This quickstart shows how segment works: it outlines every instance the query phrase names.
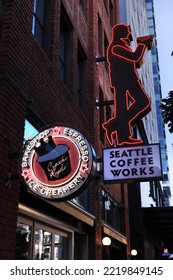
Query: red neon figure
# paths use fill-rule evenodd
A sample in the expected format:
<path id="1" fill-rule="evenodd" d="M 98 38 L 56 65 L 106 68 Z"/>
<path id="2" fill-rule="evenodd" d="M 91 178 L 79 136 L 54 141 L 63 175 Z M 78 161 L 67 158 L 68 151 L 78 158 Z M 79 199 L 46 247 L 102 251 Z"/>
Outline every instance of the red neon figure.
<path id="1" fill-rule="evenodd" d="M 122 24 L 116 24 L 112 30 L 112 40 L 109 45 L 107 51 L 107 59 L 109 67 L 110 84 L 114 91 L 114 117 L 102 124 L 103 127 L 106 132 L 106 137 L 112 147 L 114 144 L 114 139 L 115 137 L 117 146 L 141 144 L 140 143 L 144 142 L 140 139 L 135 139 L 133 136 L 132 129 L 137 123 L 141 119 L 151 110 L 150 104 L 150 100 L 141 84 L 136 68 L 140 66 L 146 48 L 151 49 L 153 40 L 153 36 L 147 36 L 138 38 L 138 44 L 134 52 L 130 47 L 130 43 L 132 40 L 130 26 Z"/>

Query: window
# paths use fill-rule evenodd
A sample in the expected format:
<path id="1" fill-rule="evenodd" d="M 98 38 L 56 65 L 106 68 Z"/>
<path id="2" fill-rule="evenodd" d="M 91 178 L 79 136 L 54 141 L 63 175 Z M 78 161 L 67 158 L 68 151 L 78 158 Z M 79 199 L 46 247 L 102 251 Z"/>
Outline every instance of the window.
<path id="1" fill-rule="evenodd" d="M 163 174 L 163 181 L 168 181 L 168 174 Z"/>
<path id="2" fill-rule="evenodd" d="M 106 121 L 108 121 L 111 117 L 111 110 L 109 106 L 106 106 Z"/>
<path id="3" fill-rule="evenodd" d="M 72 202 L 79 205 L 82 209 L 83 208 L 88 211 L 90 210 L 89 207 L 89 188 L 86 189 L 78 196 L 72 199 Z"/>
<path id="4" fill-rule="evenodd" d="M 118 231 L 123 234 L 125 233 L 125 222 L 124 211 L 122 207 L 116 202 L 114 198 L 110 197 L 109 194 L 103 191 L 102 194 L 103 194 L 102 213 L 102 217 L 105 222 L 114 228 Z"/>
<path id="5" fill-rule="evenodd" d="M 157 55 L 157 51 L 156 47 L 153 46 L 151 50 L 151 54 L 153 55 Z"/>
<path id="6" fill-rule="evenodd" d="M 155 34 L 155 32 L 154 27 L 149 27 L 149 34 Z"/>
<path id="7" fill-rule="evenodd" d="M 114 23 L 113 10 L 113 6 L 111 0 L 110 1 L 109 5 L 109 9 L 110 23 L 112 27 Z"/>
<path id="8" fill-rule="evenodd" d="M 153 63 L 153 70 L 154 74 L 156 74 L 157 76 L 158 72 L 158 65 L 155 63 Z"/>
<path id="9" fill-rule="evenodd" d="M 71 63 L 72 47 L 71 48 L 72 40 L 72 26 L 64 9 L 62 7 L 61 11 L 60 22 L 60 40 L 59 59 L 59 71 L 60 79 L 65 83 L 68 88 L 70 88 L 70 72 L 71 66 L 70 68 Z"/>
<path id="10" fill-rule="evenodd" d="M 108 0 L 104 0 L 104 4 L 106 11 L 107 13 L 108 11 Z"/>
<path id="11" fill-rule="evenodd" d="M 21 222 L 17 222 L 16 239 L 16 244 L 15 259 L 21 260 L 25 260 L 30 259 L 30 255 L 31 241 L 31 226 L 28 224 L 23 223 Z"/>
<path id="12" fill-rule="evenodd" d="M 153 18 L 148 18 L 148 23 L 151 28 L 154 24 L 154 22 Z"/>
<path id="13" fill-rule="evenodd" d="M 80 3 L 83 10 L 84 11 L 85 11 L 85 7 L 86 1 L 84 0 L 79 0 Z"/>
<path id="14" fill-rule="evenodd" d="M 106 58 L 107 50 L 109 43 L 105 32 L 104 35 L 104 55 Z M 108 73 L 108 64 L 106 60 L 105 64 L 105 68 Z"/>
<path id="15" fill-rule="evenodd" d="M 146 0 L 146 7 L 148 11 L 149 9 L 152 10 L 152 2 L 147 2 Z"/>
<path id="16" fill-rule="evenodd" d="M 1 39 L 2 29 L 3 21 L 4 7 L 4 1 L 0 0 L 0 41 L 1 43 Z"/>
<path id="17" fill-rule="evenodd" d="M 156 201 L 156 192 L 155 185 L 153 181 L 151 181 L 150 184 L 149 197 L 152 197 L 153 201 Z"/>
<path id="18" fill-rule="evenodd" d="M 100 139 L 104 145 L 104 131 L 102 127 L 102 125 L 104 122 L 104 106 L 100 106 L 99 108 L 100 116 Z M 103 93 L 100 87 L 99 89 L 99 102 L 103 102 L 104 101 L 103 98 Z"/>
<path id="19" fill-rule="evenodd" d="M 29 259 L 38 260 L 65 260 L 71 258 L 70 254 L 71 248 L 70 249 L 72 243 L 71 240 L 71 233 L 59 228 L 55 228 L 55 224 L 52 226 L 48 224 L 44 224 L 31 218 L 26 218 L 22 216 L 19 216 L 17 224 L 16 235 L 16 250 L 15 259 L 20 260 L 25 260 Z M 43 218 L 45 219 L 45 215 Z"/>
<path id="20" fill-rule="evenodd" d="M 35 229 L 35 233 L 34 252 L 34 259 L 39 260 L 50 260 L 52 259 L 57 260 L 63 260 L 67 259 L 67 237 L 57 233 L 57 232 L 51 229 L 52 228 L 47 229 L 40 226 Z"/>
<path id="21" fill-rule="evenodd" d="M 50 46 L 50 39 L 51 19 L 51 2 L 53 1 L 47 0 L 34 0 L 33 14 L 32 25 L 32 33 L 34 36 L 37 42 L 45 51 L 49 56 Z"/>
<path id="22" fill-rule="evenodd" d="M 102 22 L 100 18 L 100 16 L 98 16 L 98 51 L 101 56 L 102 54 Z"/>
<path id="23" fill-rule="evenodd" d="M 78 48 L 78 55 L 77 72 L 77 99 L 79 107 L 84 111 L 85 109 L 85 71 L 86 59 L 84 55 L 84 53 L 79 43 Z"/>
<path id="24" fill-rule="evenodd" d="M 107 121 L 111 118 L 112 114 L 111 115 L 111 110 L 110 106 L 107 105 L 106 108 L 106 121 Z M 110 147 L 110 145 L 107 139 L 106 140 L 106 147 Z M 114 140 L 114 144 L 115 146 L 115 142 Z"/>

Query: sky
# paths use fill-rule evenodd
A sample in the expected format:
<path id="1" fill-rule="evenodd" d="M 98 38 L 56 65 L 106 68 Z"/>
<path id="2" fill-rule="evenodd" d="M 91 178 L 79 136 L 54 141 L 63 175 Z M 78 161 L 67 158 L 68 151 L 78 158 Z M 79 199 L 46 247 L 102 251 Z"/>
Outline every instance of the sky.
<path id="1" fill-rule="evenodd" d="M 34 137 L 39 131 L 34 128 L 34 126 L 33 126 L 29 123 L 30 122 L 26 120 L 25 122 L 25 126 L 24 137 L 26 139 Z"/>
<path id="2" fill-rule="evenodd" d="M 168 95 L 169 91 L 173 90 L 173 56 L 171 56 L 173 49 L 173 0 L 154 0 L 154 9 L 156 29 L 157 42 L 158 50 L 159 62 L 161 82 L 162 97 L 164 98 Z M 171 187 L 172 200 L 173 202 L 173 145 L 172 147 L 173 139 L 173 134 L 170 133 L 166 124 L 166 135 L 168 151 L 168 158 L 170 173 L 169 171 Z"/>

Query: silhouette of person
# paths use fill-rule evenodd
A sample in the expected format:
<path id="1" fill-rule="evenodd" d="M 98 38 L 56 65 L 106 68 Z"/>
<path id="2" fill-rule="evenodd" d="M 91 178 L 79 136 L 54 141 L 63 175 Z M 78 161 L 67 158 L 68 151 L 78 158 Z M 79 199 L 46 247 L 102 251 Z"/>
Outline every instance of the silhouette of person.
<path id="1" fill-rule="evenodd" d="M 151 47 L 152 36 L 140 37 L 136 48 L 133 52 L 130 46 L 132 39 L 132 34 L 131 36 L 130 26 L 122 24 L 116 24 L 112 30 L 112 40 L 109 45 L 107 51 L 107 59 L 109 67 L 110 84 L 114 91 L 114 117 L 102 124 L 103 128 L 106 132 L 106 137 L 112 147 L 114 143 L 115 138 L 117 146 L 129 145 L 134 144 L 139 144 L 143 142 L 141 139 L 135 139 L 133 136 L 132 128 L 136 125 L 138 121 L 146 115 L 151 109 L 150 104 L 150 100 L 142 86 L 136 69 L 140 66 L 144 53 L 147 47 Z"/>

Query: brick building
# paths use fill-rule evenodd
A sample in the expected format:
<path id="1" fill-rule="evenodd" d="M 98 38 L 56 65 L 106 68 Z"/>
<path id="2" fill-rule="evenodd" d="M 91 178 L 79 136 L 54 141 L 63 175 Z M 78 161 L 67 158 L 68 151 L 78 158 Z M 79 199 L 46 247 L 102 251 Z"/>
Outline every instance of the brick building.
<path id="1" fill-rule="evenodd" d="M 102 149 L 108 145 L 103 132 L 100 128 L 102 123 L 109 118 L 113 111 L 112 106 L 96 107 L 96 100 L 112 100 L 112 94 L 109 84 L 107 62 L 96 63 L 96 57 L 104 57 L 111 35 L 111 28 L 118 20 L 118 1 L 114 0 L 105 1 L 93 0 L 84 1 L 76 0 L 47 0 L 43 1 L 35 0 L 21 1 L 0 0 L 0 146 L 0 259 L 102 259 L 107 258 L 107 253 L 102 244 L 103 236 L 109 236 L 112 242 L 109 248 L 109 259 L 128 259 L 130 249 L 129 238 L 127 188 L 126 184 L 105 185 L 99 171 L 92 185 L 88 185 L 86 190 L 77 197 L 67 202 L 59 202 L 43 199 L 30 192 L 23 183 L 19 175 L 20 153 L 23 147 L 24 139 L 29 133 L 27 123 L 38 132 L 54 124 L 68 126 L 78 130 L 85 135 L 94 148 L 98 158 L 102 159 Z M 98 171 L 102 170 L 102 165 L 98 159 Z"/>

